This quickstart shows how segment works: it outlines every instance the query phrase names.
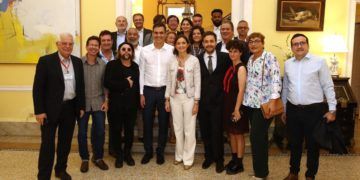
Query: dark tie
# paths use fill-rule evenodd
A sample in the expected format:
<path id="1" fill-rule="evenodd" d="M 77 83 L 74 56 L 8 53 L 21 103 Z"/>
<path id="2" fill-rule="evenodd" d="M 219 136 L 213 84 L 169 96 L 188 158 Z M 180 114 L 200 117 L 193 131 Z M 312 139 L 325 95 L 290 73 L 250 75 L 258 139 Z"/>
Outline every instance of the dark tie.
<path id="1" fill-rule="evenodd" d="M 209 59 L 208 64 L 208 70 L 211 75 L 213 71 L 212 57 L 213 56 L 208 56 Z"/>

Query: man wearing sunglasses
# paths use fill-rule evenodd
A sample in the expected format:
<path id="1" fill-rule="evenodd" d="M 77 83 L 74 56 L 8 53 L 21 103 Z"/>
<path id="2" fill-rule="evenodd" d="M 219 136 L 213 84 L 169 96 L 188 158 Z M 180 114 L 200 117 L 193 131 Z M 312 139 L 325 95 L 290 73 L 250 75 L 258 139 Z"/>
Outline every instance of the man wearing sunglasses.
<path id="1" fill-rule="evenodd" d="M 110 130 L 113 134 L 113 146 L 116 156 L 115 167 L 120 169 L 123 165 L 124 160 L 128 166 L 134 166 L 135 162 L 131 154 L 131 150 L 133 142 L 134 128 L 138 106 L 139 106 L 139 68 L 137 64 L 133 62 L 134 54 L 134 49 L 131 43 L 125 42 L 119 45 L 119 46 L 116 60 L 108 62 L 105 71 L 104 85 L 109 90 L 109 104 L 108 117 Z M 124 131 L 124 139 L 121 138 L 122 128 Z M 122 148 L 122 142 L 124 142 L 124 148 Z"/>

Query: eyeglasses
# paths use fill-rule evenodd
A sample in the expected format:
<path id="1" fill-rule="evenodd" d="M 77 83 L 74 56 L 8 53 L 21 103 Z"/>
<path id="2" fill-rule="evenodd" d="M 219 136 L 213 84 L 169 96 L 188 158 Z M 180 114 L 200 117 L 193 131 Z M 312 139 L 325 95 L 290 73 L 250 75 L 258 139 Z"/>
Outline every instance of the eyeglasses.
<path id="1" fill-rule="evenodd" d="M 257 39 L 256 40 L 252 40 L 248 41 L 249 46 L 250 45 L 254 44 L 258 44 L 262 42 L 261 40 Z"/>
<path id="2" fill-rule="evenodd" d="M 130 48 L 123 48 L 119 49 L 122 51 L 126 51 L 131 52 L 133 50 Z"/>
<path id="3" fill-rule="evenodd" d="M 299 42 L 297 42 L 292 44 L 292 46 L 297 47 L 299 46 L 303 46 L 307 44 L 307 42 L 303 41 Z"/>

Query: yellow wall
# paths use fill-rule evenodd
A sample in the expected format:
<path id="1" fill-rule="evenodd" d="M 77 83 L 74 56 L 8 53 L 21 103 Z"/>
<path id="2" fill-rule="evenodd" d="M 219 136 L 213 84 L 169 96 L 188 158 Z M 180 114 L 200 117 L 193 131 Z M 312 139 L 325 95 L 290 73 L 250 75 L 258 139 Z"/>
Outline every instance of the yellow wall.
<path id="1" fill-rule="evenodd" d="M 276 20 L 277 0 L 253 0 L 253 20 L 252 32 L 262 32 L 265 36 L 265 48 L 269 51 L 273 52 L 281 63 L 281 70 L 283 70 L 283 64 L 282 60 L 284 59 L 280 50 L 272 45 L 278 45 L 283 47 L 283 49 L 286 49 L 286 37 L 290 34 L 292 35 L 298 32 L 288 31 L 276 31 Z M 324 30 L 322 31 L 313 32 L 307 31 L 299 32 L 304 34 L 309 37 L 310 51 L 311 53 L 327 58 L 331 56 L 331 54 L 322 52 L 323 44 L 323 39 L 328 35 L 335 34 L 342 35 L 345 41 L 347 40 L 348 32 L 348 22 L 347 24 L 349 7 L 348 1 L 330 0 L 326 1 L 325 9 Z M 339 72 L 344 75 L 345 71 L 345 54 L 336 54 L 339 58 L 340 63 L 339 67 Z"/>
<path id="2" fill-rule="evenodd" d="M 116 29 L 115 24 L 115 0 L 92 0 L 87 1 L 83 0 L 81 3 L 81 20 L 82 42 L 83 48 L 87 37 L 91 35 L 97 35 L 101 30 L 106 29 L 113 31 Z M 272 46 L 275 44 L 285 47 L 285 40 L 288 34 L 292 34 L 296 32 L 279 32 L 275 30 L 276 22 L 276 18 L 277 0 L 253 0 L 253 21 L 252 31 L 261 31 L 266 37 L 265 41 L 266 49 L 274 53 L 280 60 L 282 59 L 280 50 Z M 331 0 L 326 1 L 324 32 L 302 32 L 309 36 L 310 42 L 310 51 L 315 54 L 328 57 L 329 55 L 322 52 L 322 40 L 325 35 L 336 33 L 341 34 L 344 38 L 347 37 L 348 27 L 347 21 L 348 17 L 349 5 L 347 1 Z M 31 91 L 16 91 L 14 92 L 0 91 L 0 121 L 36 121 L 29 115 L 33 112 Z M 0 64 L 0 87 L 7 86 L 32 86 L 35 68 L 35 65 L 27 64 Z M 197 11 L 204 16 L 204 27 L 211 26 L 210 13 L 214 7 L 223 9 L 225 15 L 229 13 L 231 4 L 229 0 L 197 0 Z M 151 29 L 152 18 L 156 13 L 156 0 L 143 0 L 143 11 L 145 15 L 145 26 Z M 345 55 L 340 56 L 341 63 L 340 67 L 345 67 L 344 62 Z M 141 0 L 134 1 L 139 2 L 141 5 Z"/>
<path id="3" fill-rule="evenodd" d="M 211 21 L 211 12 L 214 8 L 218 8 L 223 10 L 223 12 L 224 16 L 229 14 L 231 10 L 231 0 L 196 0 L 196 12 L 202 14 L 203 18 L 203 27 L 206 28 L 211 27 L 212 22 Z M 143 0 L 143 6 L 144 4 L 143 13 L 146 19 L 145 20 L 145 27 L 152 29 L 152 21 L 153 17 L 157 14 L 157 5 L 156 0 Z M 169 3 L 174 2 L 180 2 L 177 0 L 168 0 L 167 2 Z M 164 14 L 165 12 L 166 11 L 164 7 Z"/>

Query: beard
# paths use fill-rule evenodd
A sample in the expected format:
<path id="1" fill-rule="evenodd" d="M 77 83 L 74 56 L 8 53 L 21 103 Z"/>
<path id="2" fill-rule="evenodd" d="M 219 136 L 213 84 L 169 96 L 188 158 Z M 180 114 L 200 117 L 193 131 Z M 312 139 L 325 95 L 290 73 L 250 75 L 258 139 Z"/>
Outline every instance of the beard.
<path id="1" fill-rule="evenodd" d="M 133 56 L 131 54 L 127 55 L 124 54 L 123 56 L 122 54 L 120 58 L 123 60 L 132 60 L 133 58 Z"/>
<path id="2" fill-rule="evenodd" d="M 214 26 L 219 27 L 221 25 L 222 21 L 219 21 L 215 20 L 217 21 L 212 20 L 212 21 L 214 25 Z"/>
<path id="3" fill-rule="evenodd" d="M 131 41 L 127 41 L 134 46 L 137 46 L 139 42 L 135 40 L 129 40 Z"/>

